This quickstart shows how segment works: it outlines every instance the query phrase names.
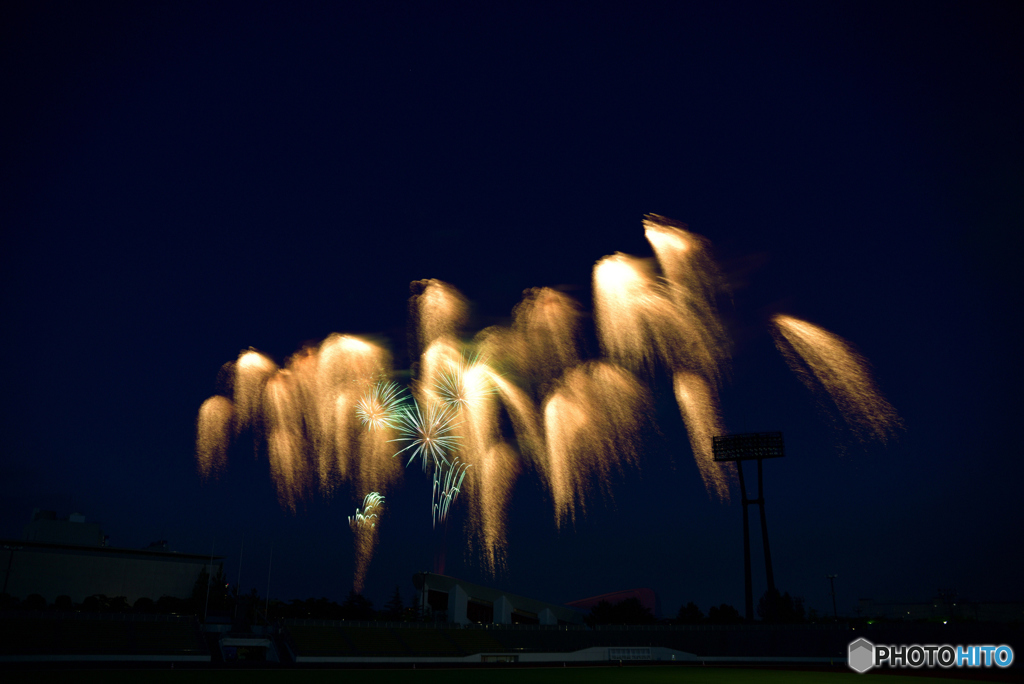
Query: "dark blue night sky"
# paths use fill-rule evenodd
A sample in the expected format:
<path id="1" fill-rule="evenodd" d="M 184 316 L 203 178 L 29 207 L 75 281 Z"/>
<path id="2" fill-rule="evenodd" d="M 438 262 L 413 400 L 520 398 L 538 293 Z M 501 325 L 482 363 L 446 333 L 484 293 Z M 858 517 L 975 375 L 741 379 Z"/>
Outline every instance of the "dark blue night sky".
<path id="1" fill-rule="evenodd" d="M 590 269 L 605 254 L 653 255 L 640 226 L 644 213 L 673 217 L 707 238 L 733 290 L 723 315 L 735 348 L 721 407 L 730 432 L 784 431 L 788 457 L 765 463 L 767 509 L 776 583 L 821 612 L 831 609 L 826 574 L 837 574 L 838 610 L 852 615 L 858 598 L 925 600 L 944 588 L 974 600 L 1020 600 L 1022 471 L 1017 418 L 1022 407 L 1019 235 L 1024 217 L 1024 14 L 1019 3 L 635 3 L 608 10 L 585 3 L 301 3 L 11 3 L 0 17 L 3 107 L 0 277 L 3 329 L 0 536 L 18 539 L 35 506 L 101 522 L 114 546 L 137 547 L 165 538 L 176 551 L 221 554 L 235 583 L 242 540 L 241 586 L 264 592 L 273 548 L 272 596 L 344 598 L 351 586 L 354 554 L 346 518 L 360 501 L 355 492 L 307 501 L 294 515 L 279 508 L 265 462 L 238 444 L 220 481 L 202 484 L 193 457 L 196 411 L 215 390 L 218 369 L 250 345 L 280 361 L 334 331 L 382 337 L 406 369 L 409 282 L 434 277 L 457 287 L 473 304 L 472 331 L 504 323 L 527 287 L 560 286 L 590 311 Z M 446 538 L 430 529 L 428 477 L 412 468 L 390 500 L 365 593 L 379 606 L 446 548 L 445 573 L 556 603 L 638 586 L 655 589 L 668 616 L 682 603 L 743 605 L 741 507 L 708 500 L 677 410 L 661 386 L 654 432 L 640 460 L 574 528 L 556 530 L 549 497 L 530 470 L 518 478 L 509 519 L 509 565 L 492 579 L 467 549 L 458 500 Z M 847 339 L 871 361 L 877 382 L 906 425 L 895 441 L 863 444 L 832 422 L 778 354 L 765 325 L 776 311 L 802 317 Z M 764 590 L 763 569 L 755 552 L 755 596 Z"/>

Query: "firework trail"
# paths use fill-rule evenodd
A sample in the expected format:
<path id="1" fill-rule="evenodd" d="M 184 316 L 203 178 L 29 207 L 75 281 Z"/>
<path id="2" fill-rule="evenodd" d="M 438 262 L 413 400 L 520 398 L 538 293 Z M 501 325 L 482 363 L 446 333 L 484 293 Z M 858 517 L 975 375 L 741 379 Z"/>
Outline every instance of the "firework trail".
<path id="1" fill-rule="evenodd" d="M 353 477 L 358 457 L 356 438 L 358 431 L 356 408 L 358 398 L 368 391 L 381 374 L 389 374 L 390 360 L 388 353 L 380 346 L 353 336 L 333 334 L 322 342 L 319 348 L 316 372 L 316 402 L 319 419 L 314 432 L 313 442 L 317 454 L 320 485 L 325 492 L 332 492 L 337 483 Z"/>
<path id="2" fill-rule="evenodd" d="M 457 339 L 468 318 L 468 304 L 460 292 L 449 284 L 435 279 L 415 281 L 411 284 L 412 296 L 409 301 L 409 309 L 417 335 L 420 350 L 426 349 L 438 339 Z"/>
<path id="3" fill-rule="evenodd" d="M 356 472 L 353 477 L 357 491 L 364 491 L 368 489 L 385 490 L 401 477 L 404 465 L 394 457 L 394 446 L 391 441 L 398 436 L 397 429 L 388 427 L 380 430 L 364 430 L 358 435 L 357 446 L 359 457 Z"/>
<path id="4" fill-rule="evenodd" d="M 703 481 L 709 495 L 717 496 L 722 502 L 729 502 L 729 486 L 734 477 L 730 469 L 713 460 L 712 447 L 712 437 L 725 433 L 713 391 L 699 374 L 678 371 L 673 378 L 675 395 L 690 439 L 691 447 Z"/>
<path id="5" fill-rule="evenodd" d="M 268 379 L 278 370 L 276 364 L 267 357 L 251 349 L 240 354 L 234 366 L 233 389 L 233 401 L 236 413 L 235 429 L 237 433 L 253 426 L 258 416 L 263 388 Z"/>
<path id="6" fill-rule="evenodd" d="M 525 292 L 522 300 L 514 307 L 512 330 L 516 339 L 505 345 L 504 353 L 514 358 L 521 377 L 529 378 L 543 390 L 549 386 L 568 369 L 578 364 L 580 360 L 580 320 L 582 316 L 578 303 L 570 297 L 550 288 L 533 288 Z"/>
<path id="7" fill-rule="evenodd" d="M 512 492 L 519 468 L 519 458 L 511 446 L 503 442 L 494 442 L 486 450 L 476 453 L 467 482 L 469 515 L 471 539 L 478 541 L 485 568 L 492 576 L 498 568 L 505 567 L 507 559 L 506 522 Z"/>
<path id="8" fill-rule="evenodd" d="M 416 400 L 424 405 L 448 403 L 439 391 L 445 384 L 445 377 L 463 364 L 461 345 L 455 338 L 442 337 L 435 340 L 427 346 L 419 359 L 417 366 L 417 378 L 412 385 L 411 392 Z"/>
<path id="9" fill-rule="evenodd" d="M 297 396 L 296 384 L 292 375 L 286 368 L 271 376 L 264 388 L 262 409 L 271 474 L 277 490 L 279 503 L 294 512 L 298 501 L 305 496 L 308 472 L 306 441 L 302 432 L 301 411 Z"/>
<path id="10" fill-rule="evenodd" d="M 659 216 L 649 215 L 644 219 L 645 235 L 655 252 L 663 277 L 657 276 L 646 261 L 620 254 L 599 261 L 594 270 L 594 298 L 599 338 L 608 357 L 635 370 L 653 368 L 658 361 L 673 374 L 676 398 L 689 434 L 694 457 L 708 491 L 727 501 L 730 475 L 710 459 L 710 435 L 723 432 L 718 412 L 716 388 L 721 379 L 723 365 L 728 357 L 728 342 L 717 312 L 717 299 L 721 290 L 721 281 L 704 239 L 690 233 L 681 225 Z"/>
<path id="11" fill-rule="evenodd" d="M 623 469 L 625 464 L 635 464 L 637 447 L 644 417 L 650 410 L 651 403 L 648 391 L 629 372 L 604 361 L 590 361 L 569 371 L 545 401 L 543 411 L 547 448 L 542 469 L 554 502 L 556 523 L 559 527 L 568 516 L 575 523 L 577 506 L 585 512 L 586 497 L 595 479 L 608 495 L 612 473 Z"/>
<path id="12" fill-rule="evenodd" d="M 505 520 L 511 492 L 518 470 L 518 460 L 511 448 L 504 442 L 499 421 L 501 401 L 510 389 L 489 366 L 479 361 L 463 369 L 461 379 L 466 399 L 461 406 L 459 455 L 463 462 L 474 466 L 467 476 L 467 490 L 469 494 L 469 519 L 470 535 L 480 540 L 486 567 L 493 574 L 496 568 L 504 562 L 505 536 Z"/>
<path id="13" fill-rule="evenodd" d="M 371 492 L 364 497 L 363 509 L 356 508 L 356 513 L 348 518 L 349 525 L 353 532 L 355 545 L 356 565 L 353 581 L 353 589 L 357 594 L 362 592 L 367 571 L 376 545 L 379 517 L 383 508 L 384 497 L 378 492 Z"/>
<path id="14" fill-rule="evenodd" d="M 594 306 L 599 340 L 605 354 L 613 361 L 635 371 L 652 371 L 659 361 L 671 370 L 690 369 L 701 373 L 707 377 L 717 379 L 720 350 L 710 345 L 714 337 L 700 319 L 678 305 L 671 294 L 678 288 L 672 288 L 654 272 L 649 261 L 621 253 L 601 259 L 594 267 Z"/>
<path id="15" fill-rule="evenodd" d="M 686 231 L 686 226 L 656 215 L 647 215 L 644 220 L 645 236 L 653 248 L 667 284 L 668 297 L 675 303 L 681 329 L 684 333 L 691 369 L 700 372 L 710 381 L 717 382 L 720 378 L 720 367 L 728 357 L 728 341 L 717 311 L 717 300 L 722 289 L 722 280 L 716 266 L 709 255 L 710 249 L 708 240 Z"/>
<path id="16" fill-rule="evenodd" d="M 413 392 L 415 398 L 411 409 L 405 412 L 399 426 L 400 440 L 409 442 L 397 455 L 408 451 L 412 453 L 407 465 L 420 456 L 424 471 L 431 468 L 433 481 L 432 518 L 434 523 L 446 521 L 449 508 L 459 491 L 469 464 L 468 455 L 479 450 L 479 431 L 472 431 L 468 444 L 463 441 L 464 434 L 454 435 L 455 418 L 459 418 L 460 429 L 472 428 L 465 418 L 477 415 L 494 388 L 481 380 L 478 357 L 465 358 L 458 336 L 466 321 L 468 310 L 466 300 L 455 288 L 437 279 L 413 282 L 410 309 L 421 350 Z M 460 462 L 449 455 L 457 449 L 462 458 Z M 458 482 L 454 490 L 446 483 Z"/>
<path id="17" fill-rule="evenodd" d="M 226 458 L 232 430 L 234 410 L 231 400 L 221 395 L 214 395 L 206 400 L 200 407 L 196 425 L 197 439 L 196 447 L 197 463 L 202 478 L 218 477 L 226 466 Z"/>
<path id="18" fill-rule="evenodd" d="M 287 358 L 285 365 L 291 376 L 295 399 L 302 424 L 301 428 L 309 440 L 314 440 L 318 430 L 319 422 L 318 391 L 318 374 L 319 356 L 316 348 L 306 347 Z"/>
<path id="19" fill-rule="evenodd" d="M 438 522 L 446 523 L 450 505 L 459 494 L 466 472 L 472 465 L 460 462 L 456 456 L 450 463 L 444 463 L 435 470 L 433 478 L 432 507 L 432 520 L 435 527 Z"/>
<path id="20" fill-rule="evenodd" d="M 379 517 L 376 509 L 382 506 L 384 498 L 379 492 L 371 492 L 364 497 L 362 512 L 358 507 L 356 513 L 348 518 L 350 526 L 357 527 L 368 525 L 373 528 L 376 524 L 376 519 Z"/>
<path id="21" fill-rule="evenodd" d="M 545 449 L 543 433 L 539 414 L 536 405 L 523 390 L 499 375 L 491 374 L 488 379 L 494 385 L 497 395 L 508 414 L 513 426 L 519 450 L 521 454 L 541 458 Z"/>
<path id="22" fill-rule="evenodd" d="M 649 260 L 639 259 L 621 253 L 598 260 L 593 273 L 595 322 L 602 351 L 612 361 L 633 371 L 653 371 L 659 360 L 671 368 L 684 366 L 692 362 L 685 354 L 688 344 L 685 336 L 687 325 L 669 296 L 667 287 L 658 279 Z"/>
<path id="23" fill-rule="evenodd" d="M 840 337 L 810 323 L 786 315 L 777 315 L 772 318 L 771 331 L 777 347 L 791 368 L 808 388 L 815 392 L 823 389 L 830 397 L 853 432 L 862 440 L 870 438 L 884 442 L 902 425 L 897 412 L 882 396 L 872 379 L 867 360 L 858 354 L 851 345 Z"/>

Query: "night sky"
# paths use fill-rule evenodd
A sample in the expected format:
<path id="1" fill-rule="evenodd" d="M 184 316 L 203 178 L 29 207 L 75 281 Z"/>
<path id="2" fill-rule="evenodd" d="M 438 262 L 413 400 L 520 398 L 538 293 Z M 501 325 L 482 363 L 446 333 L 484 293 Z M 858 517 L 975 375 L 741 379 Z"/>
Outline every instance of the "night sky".
<path id="1" fill-rule="evenodd" d="M 271 549 L 273 597 L 344 599 L 352 585 L 353 541 L 347 522 L 363 493 L 311 498 L 294 515 L 278 506 L 265 458 L 239 444 L 220 480 L 202 483 L 194 459 L 195 419 L 200 404 L 215 392 L 219 367 L 252 345 L 279 362 L 335 331 L 386 340 L 400 368 L 409 368 L 407 303 L 411 281 L 435 277 L 457 287 L 473 304 L 469 333 L 508 321 L 527 287 L 558 286 L 591 311 L 591 268 L 613 252 L 651 257 L 640 221 L 647 212 L 672 217 L 708 239 L 732 292 L 723 316 L 734 346 L 721 406 L 729 432 L 784 431 L 788 456 L 765 463 L 767 511 L 777 585 L 821 612 L 832 611 L 826 574 L 836 574 L 839 611 L 853 615 L 858 598 L 926 600 L 945 588 L 969 600 L 1022 600 L 1021 408 L 1020 231 L 1024 222 L 1024 14 L 1020 3 L 622 3 L 614 10 L 583 3 L 83 3 L 9 2 L 0 15 L 3 110 L 0 213 L 1 339 L 0 536 L 19 539 L 34 507 L 80 512 L 103 525 L 113 547 L 140 547 L 165 538 L 174 551 L 225 555 L 228 577 L 243 587 L 265 593 Z M 704 490 L 672 395 L 656 382 L 658 432 L 649 435 L 642 458 L 574 526 L 558 530 L 541 480 L 527 468 L 517 482 L 509 518 L 509 566 L 491 578 L 466 547 L 460 498 L 445 539 L 430 529 L 430 480 L 413 467 L 389 499 L 365 593 L 380 607 L 398 584 L 409 598 L 412 573 L 434 569 L 436 551 L 446 548 L 446 574 L 556 603 L 639 586 L 655 589 L 668 616 L 683 603 L 744 605 L 740 505 L 713 502 Z M 877 383 L 906 425 L 894 441 L 862 443 L 828 414 L 789 369 L 767 333 L 767 318 L 778 311 L 806 319 L 850 341 L 871 361 Z M 755 598 L 765 589 L 758 536 L 754 535 Z"/>

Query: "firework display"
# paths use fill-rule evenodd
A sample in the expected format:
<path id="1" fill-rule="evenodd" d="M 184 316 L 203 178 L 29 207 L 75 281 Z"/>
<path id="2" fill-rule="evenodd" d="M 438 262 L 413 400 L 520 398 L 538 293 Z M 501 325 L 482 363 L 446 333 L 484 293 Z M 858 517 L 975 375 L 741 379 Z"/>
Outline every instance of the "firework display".
<path id="1" fill-rule="evenodd" d="M 736 477 L 731 466 L 712 459 L 712 437 L 726 433 L 718 403 L 732 348 L 718 311 L 725 291 L 707 241 L 671 219 L 647 215 L 643 227 L 654 258 L 617 254 L 600 259 L 593 268 L 593 331 L 601 352 L 596 358 L 585 353 L 588 320 L 581 305 L 563 292 L 544 287 L 527 290 L 512 312 L 511 326 L 490 326 L 469 339 L 463 337 L 468 318 L 467 300 L 452 285 L 436 280 L 414 281 L 410 301 L 412 370 L 408 386 L 396 382 L 390 353 L 377 341 L 337 333 L 289 358 L 282 368 L 256 350 L 243 351 L 230 367 L 230 391 L 204 401 L 197 417 L 196 462 L 203 479 L 224 473 L 230 442 L 249 434 L 266 459 L 282 507 L 291 510 L 316 491 L 330 496 L 342 485 L 367 494 L 349 523 L 356 538 L 356 586 L 361 588 L 376 542 L 384 496 L 415 460 L 431 482 L 430 514 L 432 526 L 446 529 L 459 500 L 465 499 L 466 540 L 481 564 L 494 574 L 507 560 L 505 528 L 517 479 L 531 474 L 549 495 L 555 526 L 574 525 L 598 492 L 611 496 L 612 482 L 641 467 L 644 435 L 652 432 L 655 379 L 668 375 L 698 473 L 710 498 L 727 502 Z M 859 438 L 885 441 L 899 425 L 899 417 L 874 386 L 865 360 L 843 339 L 805 321 L 780 315 L 773 318 L 770 331 L 787 362 L 808 386 L 830 397 L 849 426 Z"/>

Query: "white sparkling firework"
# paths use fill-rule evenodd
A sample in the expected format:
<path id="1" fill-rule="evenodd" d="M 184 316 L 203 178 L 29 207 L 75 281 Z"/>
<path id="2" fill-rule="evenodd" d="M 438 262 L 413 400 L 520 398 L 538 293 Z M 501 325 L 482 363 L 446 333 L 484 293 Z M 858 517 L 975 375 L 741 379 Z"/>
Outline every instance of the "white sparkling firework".
<path id="1" fill-rule="evenodd" d="M 471 403 L 478 401 L 485 395 L 492 394 L 496 391 L 493 384 L 469 381 L 466 376 L 481 364 L 478 357 L 467 359 L 461 359 L 457 362 L 452 360 L 448 360 L 446 369 L 440 372 L 434 387 L 437 396 L 446 404 L 453 407 L 457 410 L 461 410 Z"/>
<path id="2" fill-rule="evenodd" d="M 423 470 L 427 469 L 428 463 L 433 463 L 435 467 L 448 463 L 447 454 L 457 446 L 459 437 L 452 432 L 455 426 L 454 420 L 456 413 L 455 409 L 447 404 L 429 404 L 426 409 L 421 409 L 419 403 L 413 399 L 412 405 L 401 408 L 397 425 L 400 436 L 395 441 L 409 443 L 394 456 L 412 451 L 406 466 L 418 457 L 422 459 Z"/>
<path id="3" fill-rule="evenodd" d="M 371 492 L 365 496 L 362 511 L 358 507 L 354 515 L 348 517 L 349 524 L 354 529 L 358 529 L 364 526 L 375 527 L 378 516 L 373 510 L 379 507 L 383 504 L 384 498 L 379 492 Z"/>
<path id="4" fill-rule="evenodd" d="M 357 403 L 356 414 L 363 426 L 370 430 L 382 430 L 386 428 L 398 428 L 402 406 L 404 388 L 396 383 L 388 381 L 379 381 L 370 388 Z"/>

